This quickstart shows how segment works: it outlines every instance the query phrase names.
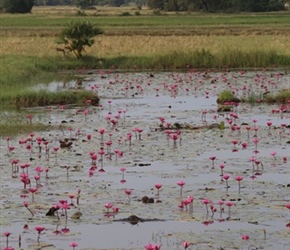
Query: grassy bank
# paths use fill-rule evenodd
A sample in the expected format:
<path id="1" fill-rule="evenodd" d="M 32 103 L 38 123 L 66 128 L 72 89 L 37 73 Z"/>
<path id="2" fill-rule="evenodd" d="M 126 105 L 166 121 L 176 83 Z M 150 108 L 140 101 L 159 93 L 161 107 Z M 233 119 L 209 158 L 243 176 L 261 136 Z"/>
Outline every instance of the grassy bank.
<path id="1" fill-rule="evenodd" d="M 62 105 L 75 104 L 80 106 L 84 106 L 88 100 L 89 100 L 92 105 L 98 105 L 99 99 L 93 92 L 86 90 L 77 90 L 73 91 L 71 90 L 52 92 L 45 90 L 36 91 L 36 90 L 25 90 L 19 91 L 14 94 L 14 93 L 4 95 L 1 99 L 3 106 L 14 107 L 18 109 L 22 108 L 42 106 L 58 105 Z"/>

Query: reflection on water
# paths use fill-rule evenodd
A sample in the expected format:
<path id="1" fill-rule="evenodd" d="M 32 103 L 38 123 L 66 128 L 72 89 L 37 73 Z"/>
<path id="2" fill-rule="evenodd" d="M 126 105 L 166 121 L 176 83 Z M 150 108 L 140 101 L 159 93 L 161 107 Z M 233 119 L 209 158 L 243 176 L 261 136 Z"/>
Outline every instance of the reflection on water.
<path id="1" fill-rule="evenodd" d="M 74 89 L 81 88 L 82 83 L 81 79 L 77 79 L 79 80 L 63 81 L 54 81 L 48 84 L 41 84 L 37 85 L 32 89 L 39 90 L 47 90 L 52 92 L 57 91 L 65 90 L 70 89 Z"/>
<path id="2" fill-rule="evenodd" d="M 41 242 L 45 242 L 48 244 L 53 244 L 57 241 L 56 249 L 68 249 L 68 245 L 72 241 L 78 242 L 80 249 L 88 248 L 99 249 L 110 249 L 114 248 L 123 249 L 128 249 L 133 248 L 142 249 L 146 244 L 151 243 L 161 244 L 164 249 L 180 249 L 183 241 L 179 242 L 172 236 L 177 234 L 188 233 L 192 235 L 191 241 L 206 247 L 211 247 L 206 237 L 216 236 L 216 230 L 222 232 L 227 230 L 228 243 L 216 241 L 224 247 L 229 247 L 231 241 L 239 240 L 236 237 L 240 237 L 240 232 L 247 232 L 248 230 L 261 231 L 266 227 L 269 234 L 274 232 L 285 226 L 283 222 L 276 222 L 269 225 L 257 225 L 245 222 L 236 223 L 231 221 L 211 221 L 210 225 L 201 221 L 198 222 L 193 220 L 188 222 L 177 222 L 173 221 L 161 222 L 150 222 L 140 223 L 136 225 L 131 225 L 127 223 L 117 222 L 113 222 L 106 224 L 91 224 L 89 225 L 85 224 L 73 225 L 68 228 L 62 225 L 55 226 L 48 224 L 44 224 L 45 230 L 41 237 Z M 23 229 L 23 223 L 15 223 L 13 227 L 3 227 L 3 231 L 13 231 L 13 239 L 18 235 L 23 235 L 22 248 L 26 248 L 32 244 L 36 244 L 37 235 L 33 225 L 28 224 L 28 229 Z M 277 243 L 277 249 L 288 243 L 282 241 Z M 261 234 L 256 240 L 261 241 L 263 238 Z M 200 235 L 198 239 L 195 235 Z M 262 244 L 257 242 L 257 245 Z M 235 239 L 231 239 L 233 236 Z"/>

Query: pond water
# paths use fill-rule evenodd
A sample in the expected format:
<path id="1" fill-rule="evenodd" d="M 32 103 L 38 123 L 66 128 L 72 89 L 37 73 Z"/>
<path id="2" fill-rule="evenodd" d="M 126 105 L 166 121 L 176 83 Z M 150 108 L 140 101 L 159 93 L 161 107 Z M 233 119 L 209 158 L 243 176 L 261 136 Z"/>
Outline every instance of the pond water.
<path id="1" fill-rule="evenodd" d="M 162 249 L 184 249 L 183 242 L 191 242 L 190 249 L 290 249 L 290 209 L 285 208 L 290 202 L 290 154 L 289 137 L 290 113 L 280 111 L 280 105 L 240 104 L 230 112 L 217 112 L 217 96 L 223 89 L 231 90 L 240 97 L 252 95 L 262 96 L 265 91 L 275 92 L 290 88 L 290 76 L 282 72 L 255 71 L 243 72 L 126 73 L 102 72 L 97 71 L 80 76 L 82 81 L 72 81 L 68 83 L 54 82 L 48 85 L 38 85 L 37 89 L 46 88 L 56 92 L 68 88 L 85 88 L 95 92 L 101 99 L 99 107 L 58 106 L 32 109 L 33 121 L 57 125 L 57 130 L 38 132 L 33 135 L 19 135 L 9 141 L 1 137 L 0 182 L 0 227 L 1 231 L 0 249 L 5 249 L 7 237 L 2 234 L 9 231 L 8 245 L 16 249 L 72 249 L 70 242 L 77 242 L 75 249 L 145 249 L 146 244 L 160 244 Z M 68 200 L 67 219 L 63 208 L 58 210 L 59 216 L 45 216 L 49 209 L 56 204 L 61 205 L 60 200 Z M 38 188 L 33 196 L 28 184 L 26 190 L 20 176 L 27 170 L 32 187 Z M 124 220 L 133 214 L 143 220 L 135 225 Z M 154 203 L 146 204 L 141 201 L 144 196 L 154 199 Z M 225 121 L 225 129 L 221 130 L 211 124 L 218 124 Z M 39 238 L 35 226 L 44 226 Z M 118 211 L 105 207 L 110 202 Z M 82 213 L 80 218 L 72 218 L 77 211 Z M 28 202 L 28 207 L 34 215 L 24 206 L 22 202 Z M 75 200 L 80 189 L 79 205 Z M 94 152 L 97 158 L 95 163 L 91 158 Z M 242 176 L 240 185 L 235 176 Z M 229 174 L 227 183 L 222 175 Z M 8 144 L 16 148 L 9 152 Z M 158 193 L 156 184 L 162 185 Z M 186 204 L 191 195 L 194 200 Z M 170 129 L 160 128 L 161 123 Z M 181 181 L 185 183 L 182 188 L 178 185 Z M 125 190 L 131 190 L 131 195 L 126 194 Z M 249 240 L 241 239 L 248 234 Z M 26 163 L 31 166 L 21 168 Z M 271 120 L 272 126 L 266 125 Z M 99 133 L 103 127 L 104 134 Z M 14 166 L 12 160 L 18 161 Z M 36 172 L 38 166 L 42 171 Z M 75 196 L 71 201 L 70 194 Z M 219 164 L 224 164 L 223 170 Z"/>

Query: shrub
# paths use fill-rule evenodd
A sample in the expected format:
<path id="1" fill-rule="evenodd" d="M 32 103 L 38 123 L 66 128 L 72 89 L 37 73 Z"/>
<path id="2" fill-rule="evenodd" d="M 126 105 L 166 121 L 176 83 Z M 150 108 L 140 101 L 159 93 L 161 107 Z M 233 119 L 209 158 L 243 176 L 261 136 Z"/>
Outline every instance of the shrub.
<path id="1" fill-rule="evenodd" d="M 61 32 L 59 36 L 59 38 L 57 42 L 60 44 L 64 44 L 64 49 L 70 52 L 73 52 L 76 57 L 78 59 L 82 57 L 83 53 L 85 50 L 85 46 L 91 47 L 94 43 L 95 42 L 94 37 L 103 33 L 103 31 L 99 28 L 89 22 L 85 21 L 83 22 L 72 22 L 68 24 L 67 25 Z"/>
<path id="2" fill-rule="evenodd" d="M 123 12 L 119 15 L 122 16 L 129 16 L 132 15 L 128 12 Z"/>

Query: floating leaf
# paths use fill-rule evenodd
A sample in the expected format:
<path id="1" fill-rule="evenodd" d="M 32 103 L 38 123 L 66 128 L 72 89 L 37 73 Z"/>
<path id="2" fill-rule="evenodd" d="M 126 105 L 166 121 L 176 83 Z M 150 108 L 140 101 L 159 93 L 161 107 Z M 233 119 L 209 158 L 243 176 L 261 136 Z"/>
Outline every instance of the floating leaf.
<path id="1" fill-rule="evenodd" d="M 224 121 L 221 121 L 219 124 L 219 128 L 220 130 L 224 130 L 225 129 L 225 125 Z"/>

